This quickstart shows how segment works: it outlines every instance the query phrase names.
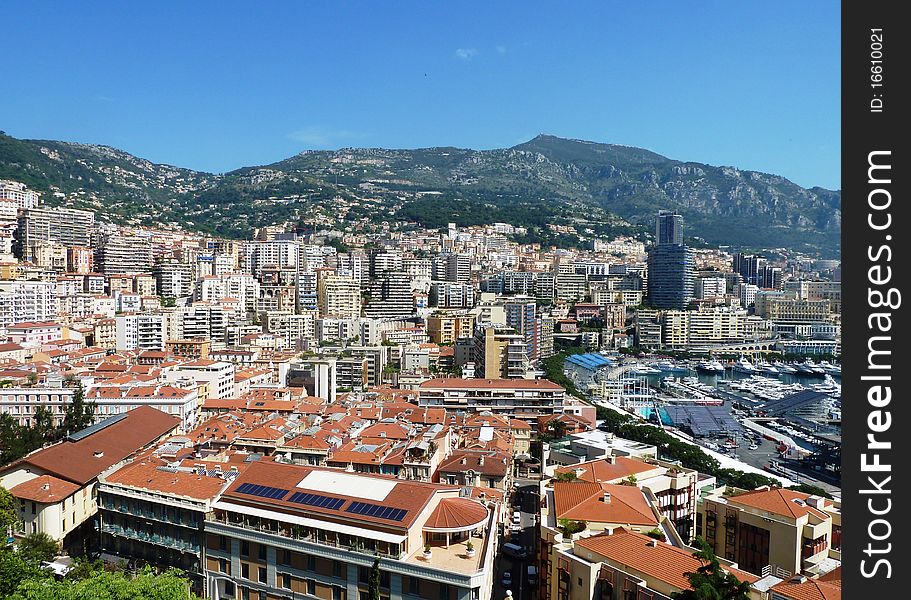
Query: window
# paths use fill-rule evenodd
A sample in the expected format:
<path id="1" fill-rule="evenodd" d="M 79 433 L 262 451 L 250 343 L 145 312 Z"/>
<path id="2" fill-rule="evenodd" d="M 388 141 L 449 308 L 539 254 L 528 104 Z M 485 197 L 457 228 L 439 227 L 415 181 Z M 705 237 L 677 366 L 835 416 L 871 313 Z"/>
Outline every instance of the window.
<path id="1" fill-rule="evenodd" d="M 339 586 L 333 586 L 332 589 L 332 600 L 343 600 L 342 588 Z"/>
<path id="2" fill-rule="evenodd" d="M 218 548 L 223 551 L 227 551 L 227 540 L 226 536 L 222 535 L 219 535 L 219 544 Z"/>
<path id="3" fill-rule="evenodd" d="M 407 589 L 409 594 L 416 595 L 420 595 L 420 580 L 417 578 L 409 575 L 408 580 L 408 585 Z"/>
<path id="4" fill-rule="evenodd" d="M 310 554 L 307 558 L 307 570 L 312 571 L 316 571 L 316 557 Z"/>
<path id="5" fill-rule="evenodd" d="M 439 600 L 449 600 L 450 596 L 449 585 L 441 582 L 439 585 Z"/>
<path id="6" fill-rule="evenodd" d="M 228 573 L 229 568 L 227 559 L 221 558 L 219 560 L 218 558 L 219 568 L 219 572 L 224 573 Z"/>
<path id="7" fill-rule="evenodd" d="M 282 576 L 282 587 L 286 589 L 290 589 L 292 580 L 291 575 L 287 573 L 283 573 Z"/>
<path id="8" fill-rule="evenodd" d="M 37 503 L 33 502 L 31 504 L 31 514 L 34 515 L 36 514 L 37 508 L 36 504 Z"/>
<path id="9" fill-rule="evenodd" d="M 335 560 L 332 561 L 333 567 L 333 577 L 342 577 L 342 562 Z"/>
<path id="10" fill-rule="evenodd" d="M 258 556 L 260 560 L 265 561 L 267 558 L 267 546 L 263 545 L 264 544 L 259 544 L 258 547 Z"/>
<path id="11" fill-rule="evenodd" d="M 287 549 L 283 549 L 281 553 L 280 560 L 281 564 L 287 565 L 291 565 L 291 551 Z"/>
<path id="12" fill-rule="evenodd" d="M 258 570 L 258 581 L 262 583 L 266 583 L 267 581 L 267 568 L 265 567 L 259 567 Z"/>
<path id="13" fill-rule="evenodd" d="M 246 579 L 250 579 L 249 570 L 249 565 L 246 563 L 241 563 L 241 576 Z"/>
<path id="14" fill-rule="evenodd" d="M 307 587 L 307 594 L 312 595 L 316 595 L 316 583 L 313 579 L 309 579 L 306 581 Z"/>
<path id="15" fill-rule="evenodd" d="M 241 555 L 244 556 L 249 556 L 249 542 L 245 540 L 241 542 Z"/>

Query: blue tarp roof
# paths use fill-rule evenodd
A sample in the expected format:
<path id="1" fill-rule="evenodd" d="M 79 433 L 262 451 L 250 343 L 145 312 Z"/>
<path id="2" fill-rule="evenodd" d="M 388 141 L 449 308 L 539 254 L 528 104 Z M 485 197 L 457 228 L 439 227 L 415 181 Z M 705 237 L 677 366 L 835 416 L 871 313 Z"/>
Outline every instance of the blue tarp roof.
<path id="1" fill-rule="evenodd" d="M 613 364 L 613 361 L 597 353 L 588 353 L 584 354 L 575 354 L 567 357 L 566 361 L 581 367 L 592 370 L 612 364 Z"/>

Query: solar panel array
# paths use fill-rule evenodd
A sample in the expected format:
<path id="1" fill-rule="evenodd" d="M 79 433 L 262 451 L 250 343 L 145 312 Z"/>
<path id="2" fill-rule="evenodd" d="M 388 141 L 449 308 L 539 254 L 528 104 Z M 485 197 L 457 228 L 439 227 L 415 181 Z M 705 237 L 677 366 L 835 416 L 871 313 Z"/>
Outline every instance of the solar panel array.
<path id="1" fill-rule="evenodd" d="M 336 510 L 344 503 L 343 499 L 302 492 L 296 492 L 287 500 L 290 502 L 334 510 Z"/>
<path id="2" fill-rule="evenodd" d="M 362 502 L 352 502 L 346 509 L 346 512 L 394 521 L 400 522 L 408 512 L 402 509 Z"/>
<path id="3" fill-rule="evenodd" d="M 271 499 L 282 499 L 290 490 L 248 483 L 242 483 L 235 491 L 245 494 Z"/>
<path id="4" fill-rule="evenodd" d="M 725 407 L 718 406 L 681 406 L 669 405 L 664 407 L 669 417 L 676 427 L 688 428 L 695 437 L 708 437 L 742 432 L 742 425 L 726 411 Z"/>

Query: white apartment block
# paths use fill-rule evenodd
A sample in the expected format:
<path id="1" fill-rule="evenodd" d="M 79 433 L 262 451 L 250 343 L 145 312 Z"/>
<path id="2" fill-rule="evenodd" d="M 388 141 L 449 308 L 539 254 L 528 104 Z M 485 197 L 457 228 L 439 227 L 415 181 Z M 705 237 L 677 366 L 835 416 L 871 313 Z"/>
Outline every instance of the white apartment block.
<path id="1" fill-rule="evenodd" d="M 40 202 L 40 193 L 29 189 L 24 183 L 8 180 L 0 180 L 0 200 L 12 202 L 20 209 L 29 209 L 37 207 Z"/>
<path id="2" fill-rule="evenodd" d="M 25 322 L 47 321 L 55 319 L 57 314 L 56 282 L 42 281 L 7 280 L 0 282 L 0 328 L 7 326 L 14 323 Z"/>
<path id="3" fill-rule="evenodd" d="M 234 396 L 234 383 L 235 367 L 232 363 L 202 359 L 191 362 L 187 362 L 177 366 L 174 370 L 163 373 L 166 381 L 176 383 L 179 379 L 190 378 L 198 384 L 203 383 L 207 384 L 208 390 L 208 399 L 230 398 Z"/>

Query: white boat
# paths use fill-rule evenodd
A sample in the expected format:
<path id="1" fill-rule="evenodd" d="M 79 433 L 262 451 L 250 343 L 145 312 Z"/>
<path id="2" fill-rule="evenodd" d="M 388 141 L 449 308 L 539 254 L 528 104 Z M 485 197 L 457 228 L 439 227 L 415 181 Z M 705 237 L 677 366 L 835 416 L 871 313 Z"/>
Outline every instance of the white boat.
<path id="1" fill-rule="evenodd" d="M 838 365 L 834 365 L 826 361 L 821 361 L 818 366 L 823 369 L 824 372 L 830 375 L 841 375 L 841 367 Z"/>
<path id="2" fill-rule="evenodd" d="M 795 368 L 780 361 L 776 361 L 771 364 L 781 373 L 794 374 L 798 372 Z"/>
<path id="3" fill-rule="evenodd" d="M 826 373 L 822 368 L 817 365 L 809 357 L 803 362 L 795 365 L 799 372 L 809 375 L 822 375 Z"/>
<path id="4" fill-rule="evenodd" d="M 660 374 L 662 371 L 656 368 L 651 367 L 647 365 L 640 365 L 628 371 L 631 373 L 637 375 L 641 375 Z"/>
<path id="5" fill-rule="evenodd" d="M 654 364 L 654 366 L 661 371 L 676 372 L 684 372 L 688 370 L 685 367 L 679 366 L 672 362 L 668 360 L 663 360 L 665 361 L 660 361 Z"/>
<path id="6" fill-rule="evenodd" d="M 736 372 L 747 374 L 754 374 L 758 371 L 752 364 L 749 360 L 742 356 L 741 356 L 735 364 L 734 363 L 733 370 Z"/>
<path id="7" fill-rule="evenodd" d="M 714 374 L 723 373 L 725 369 L 723 364 L 714 359 L 710 360 L 704 360 L 697 363 L 696 368 L 697 370 L 702 372 Z"/>
<path id="8" fill-rule="evenodd" d="M 777 367 L 771 364 L 767 361 L 760 359 L 756 364 L 756 368 L 764 375 L 772 375 L 773 377 L 781 374 Z"/>

